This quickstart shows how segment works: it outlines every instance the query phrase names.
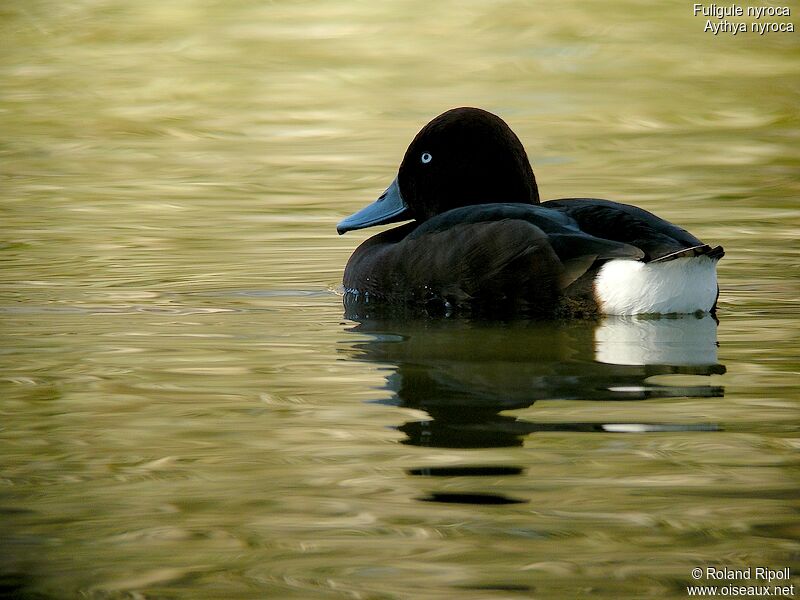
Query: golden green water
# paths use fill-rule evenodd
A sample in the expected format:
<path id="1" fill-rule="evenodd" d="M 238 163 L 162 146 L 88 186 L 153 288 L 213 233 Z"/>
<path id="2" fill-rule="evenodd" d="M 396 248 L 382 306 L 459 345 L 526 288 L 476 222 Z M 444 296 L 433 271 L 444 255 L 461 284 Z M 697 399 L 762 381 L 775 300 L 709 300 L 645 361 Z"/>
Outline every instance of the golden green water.
<path id="1" fill-rule="evenodd" d="M 686 597 L 693 567 L 791 567 L 795 585 L 800 553 L 797 492 L 800 221 L 800 50 L 797 33 L 711 35 L 687 2 L 336 2 L 12 0 L 0 7 L 0 121 L 1 141 L 0 350 L 0 595 L 11 598 L 280 598 L 433 599 Z M 504 117 L 527 146 L 544 198 L 593 195 L 638 204 L 686 227 L 707 242 L 724 245 L 719 319 L 609 320 L 572 324 L 356 323 L 345 319 L 337 287 L 349 252 L 372 231 L 336 236 L 334 223 L 374 198 L 390 183 L 409 140 L 433 115 L 459 105 L 481 106 Z"/>

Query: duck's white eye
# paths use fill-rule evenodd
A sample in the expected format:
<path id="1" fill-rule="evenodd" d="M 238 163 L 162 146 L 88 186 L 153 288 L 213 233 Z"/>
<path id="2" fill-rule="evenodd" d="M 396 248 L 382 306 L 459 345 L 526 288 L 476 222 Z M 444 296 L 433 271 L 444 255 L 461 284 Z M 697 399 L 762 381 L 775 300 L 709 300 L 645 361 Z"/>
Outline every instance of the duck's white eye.
<path id="1" fill-rule="evenodd" d="M 424 152 L 421 156 L 421 161 L 423 164 L 427 164 L 431 162 L 432 158 L 431 154 L 427 152 Z"/>

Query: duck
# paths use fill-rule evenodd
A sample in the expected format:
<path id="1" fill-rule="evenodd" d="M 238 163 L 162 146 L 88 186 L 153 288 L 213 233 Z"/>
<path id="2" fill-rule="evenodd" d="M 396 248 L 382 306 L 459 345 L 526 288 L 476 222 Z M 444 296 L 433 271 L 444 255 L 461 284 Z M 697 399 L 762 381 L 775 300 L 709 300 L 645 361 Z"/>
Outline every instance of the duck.
<path id="1" fill-rule="evenodd" d="M 682 228 L 636 206 L 597 198 L 562 198 L 541 202 L 534 172 L 522 142 L 503 119 L 488 111 L 472 107 L 459 107 L 444 112 L 425 125 L 412 140 L 389 187 L 375 201 L 337 223 L 339 235 L 356 230 L 407 221 L 367 239 L 352 254 L 343 273 L 345 306 L 364 305 L 432 314 L 519 315 L 538 317 L 583 317 L 609 315 L 715 314 L 719 292 L 716 268 L 724 248 L 707 244 Z"/>

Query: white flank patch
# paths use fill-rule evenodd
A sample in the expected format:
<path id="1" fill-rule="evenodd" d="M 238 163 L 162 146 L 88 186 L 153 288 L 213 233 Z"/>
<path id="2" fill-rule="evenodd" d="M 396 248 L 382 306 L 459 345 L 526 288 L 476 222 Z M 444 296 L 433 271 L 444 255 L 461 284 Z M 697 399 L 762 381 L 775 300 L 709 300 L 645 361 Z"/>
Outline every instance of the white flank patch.
<path id="1" fill-rule="evenodd" d="M 603 313 L 614 315 L 693 313 L 697 311 L 711 311 L 717 295 L 716 260 L 705 256 L 680 258 L 663 262 L 647 263 L 628 260 L 612 260 L 602 266 L 595 281 L 595 293 Z"/>

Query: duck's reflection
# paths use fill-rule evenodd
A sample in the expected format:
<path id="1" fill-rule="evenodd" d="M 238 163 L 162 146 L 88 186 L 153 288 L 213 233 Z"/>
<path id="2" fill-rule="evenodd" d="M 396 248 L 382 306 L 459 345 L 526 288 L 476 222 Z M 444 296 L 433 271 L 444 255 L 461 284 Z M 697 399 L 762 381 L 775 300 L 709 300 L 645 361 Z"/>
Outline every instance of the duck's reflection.
<path id="1" fill-rule="evenodd" d="M 404 423 L 399 429 L 407 436 L 403 443 L 427 447 L 474 448 L 521 446 L 525 437 L 538 431 L 635 433 L 651 431 L 716 430 L 714 423 L 573 422 L 535 422 L 500 413 L 507 410 L 526 408 L 541 400 L 633 401 L 675 397 L 721 397 L 724 389 L 703 376 L 725 373 L 725 367 L 717 362 L 716 321 L 708 315 L 653 319 L 639 318 L 607 318 L 599 322 L 578 321 L 567 323 L 532 322 L 501 324 L 472 323 L 450 320 L 407 322 L 365 319 L 349 330 L 368 335 L 368 339 L 348 346 L 347 351 L 354 359 L 392 365 L 395 370 L 387 377 L 386 386 L 393 394 L 388 403 L 425 411 L 431 419 Z M 440 476 L 515 474 L 523 471 L 520 467 L 461 466 L 411 469 L 411 475 Z M 445 502 L 495 502 L 494 496 L 478 500 L 470 498 L 432 497 L 426 500 Z M 677 374 L 697 377 L 654 377 Z"/>
<path id="2" fill-rule="evenodd" d="M 430 420 L 407 423 L 400 428 L 408 437 L 407 444 L 443 447 L 492 447 L 520 445 L 525 435 L 538 431 L 636 431 L 708 428 L 714 425 L 681 425 L 634 423 L 584 423 L 568 422 L 539 424 L 499 414 L 505 410 L 525 408 L 542 399 L 601 400 L 638 400 L 684 396 L 722 397 L 723 388 L 693 377 L 691 383 L 649 382 L 651 376 L 673 374 L 708 375 L 724 373 L 725 367 L 717 362 L 716 323 L 710 316 L 683 316 L 662 319 L 606 318 L 602 322 L 482 324 L 443 320 L 400 324 L 382 320 L 364 320 L 350 330 L 370 335 L 369 340 L 351 345 L 349 351 L 355 359 L 396 365 L 396 370 L 387 379 L 387 388 L 394 392 L 391 403 L 428 412 Z"/>
<path id="3" fill-rule="evenodd" d="M 689 425 L 650 425 L 643 423 L 556 423 L 538 424 L 498 414 L 504 410 L 526 408 L 538 400 L 639 400 L 685 396 L 722 397 L 722 387 L 693 378 L 692 384 L 649 383 L 649 377 L 671 374 L 708 375 L 724 373 L 726 368 L 717 362 L 716 323 L 712 317 L 691 315 L 661 319 L 607 318 L 601 322 L 547 323 L 536 322 L 495 325 L 442 321 L 401 324 L 367 319 L 350 330 L 371 335 L 369 340 L 352 345 L 349 350 L 355 359 L 396 365 L 396 371 L 387 377 L 387 388 L 395 392 L 391 403 L 426 411 L 432 420 L 408 423 L 400 428 L 408 435 L 407 444 L 466 448 L 520 445 L 523 436 L 536 431 L 633 431 L 689 429 L 698 427 Z"/>

